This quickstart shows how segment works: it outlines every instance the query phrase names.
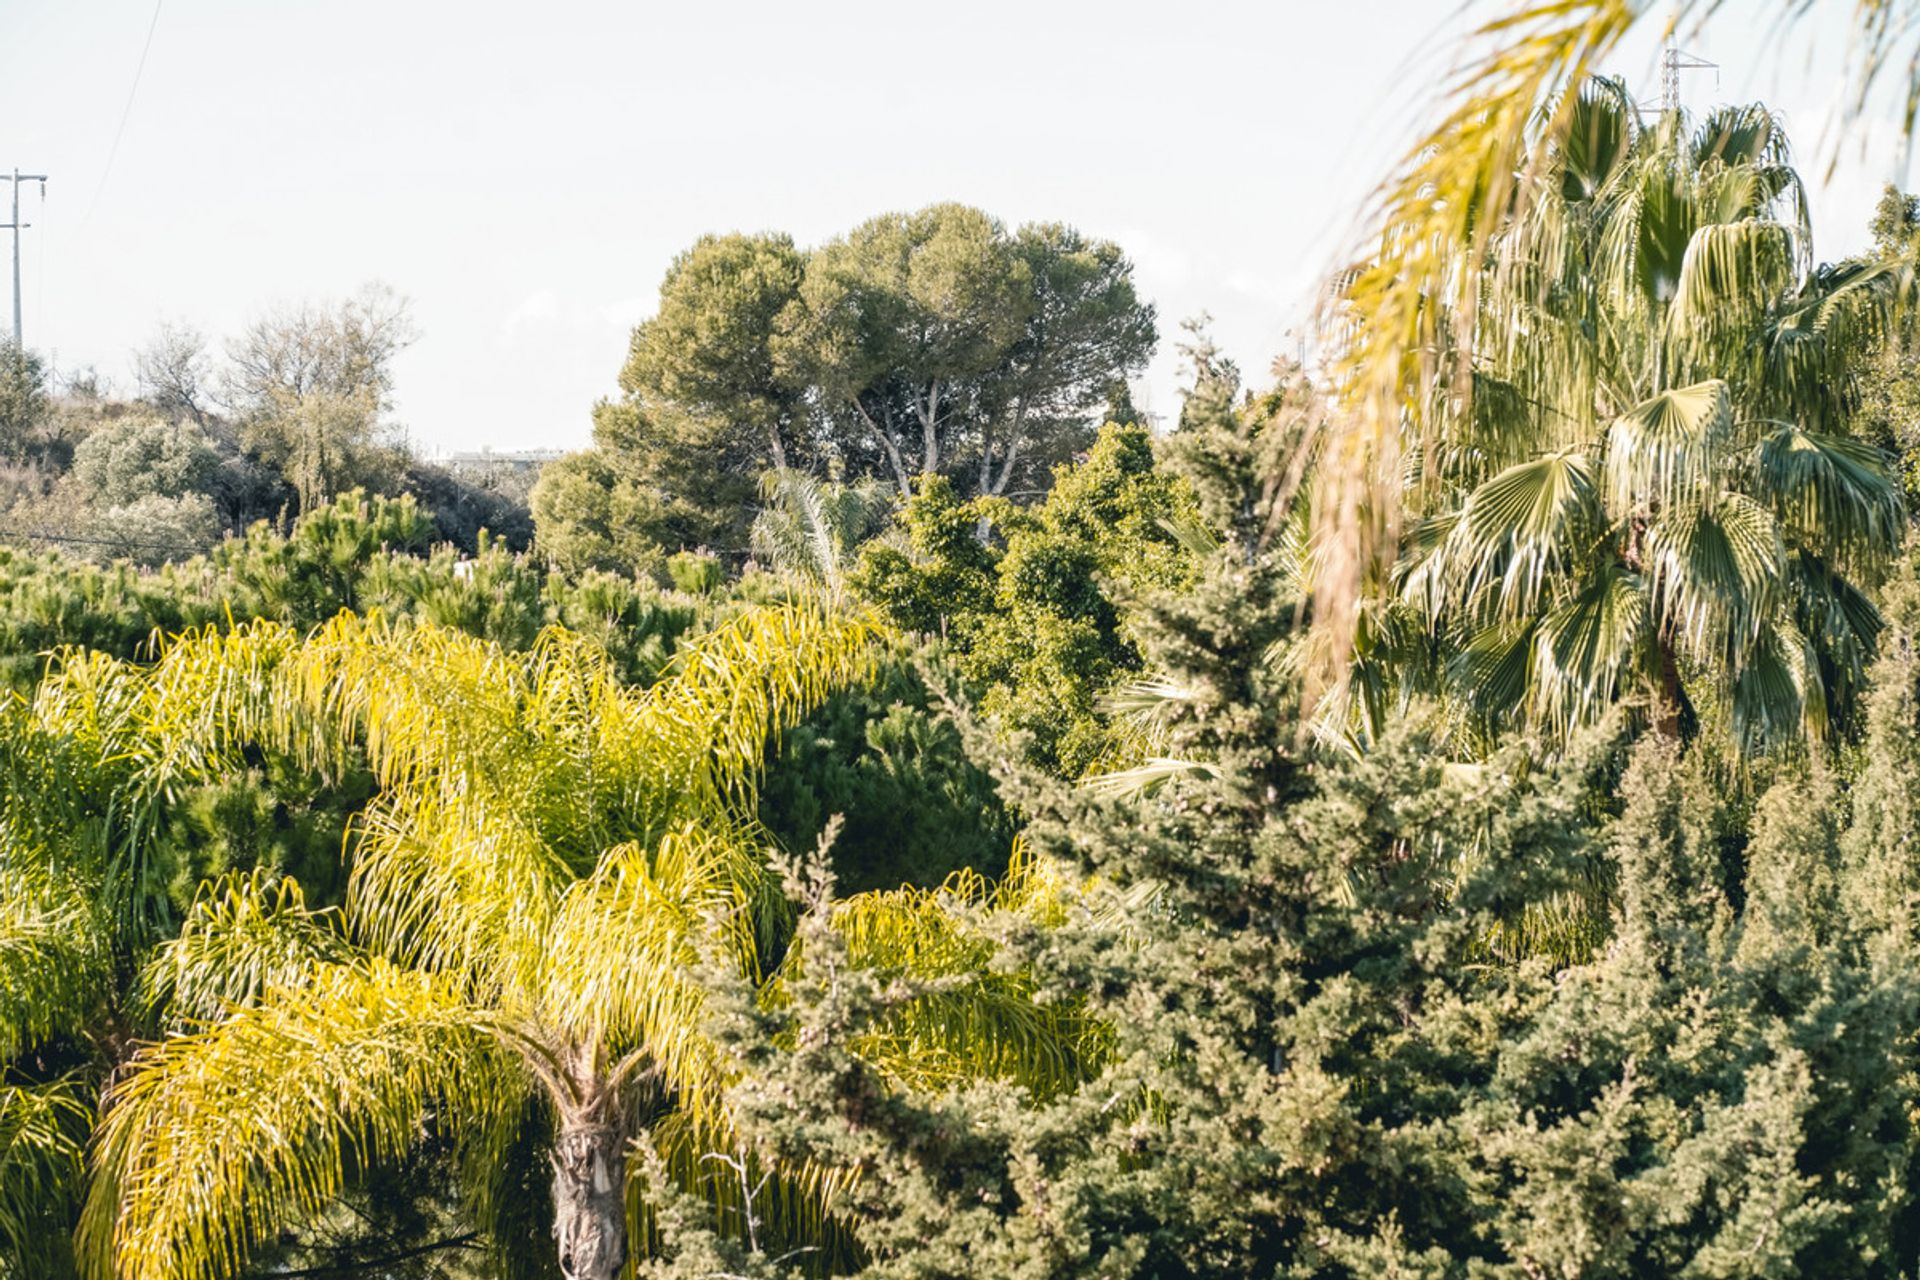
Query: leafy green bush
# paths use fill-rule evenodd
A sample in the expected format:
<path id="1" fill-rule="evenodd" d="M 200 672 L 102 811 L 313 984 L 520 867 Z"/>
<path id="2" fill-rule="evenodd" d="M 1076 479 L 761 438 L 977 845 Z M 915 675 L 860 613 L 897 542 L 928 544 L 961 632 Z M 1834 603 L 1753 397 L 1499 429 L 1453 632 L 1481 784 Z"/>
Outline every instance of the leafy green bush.
<path id="1" fill-rule="evenodd" d="M 982 691 L 981 709 L 1009 730 L 1029 735 L 1029 759 L 1069 776 L 1078 776 L 1116 756 L 1127 737 L 1100 708 L 1100 698 L 1143 671 L 1141 655 L 1127 623 L 1126 604 L 1141 593 L 1178 584 L 1191 574 L 1192 556 L 1181 546 L 1180 531 L 1198 518 L 1188 486 L 1156 466 L 1152 439 L 1144 428 L 1108 425 L 1082 463 L 1056 469 L 1054 487 L 1044 503 L 1028 511 L 996 499 L 959 500 L 944 477 L 927 477 L 901 516 L 905 546 L 884 538 L 867 546 L 854 583 L 896 625 L 915 633 L 944 636 L 961 673 Z"/>
<path id="2" fill-rule="evenodd" d="M 725 568 L 718 557 L 702 552 L 679 550 L 666 559 L 666 569 L 669 580 L 680 590 L 693 595 L 706 595 L 718 589 L 726 579 Z"/>
<path id="3" fill-rule="evenodd" d="M 131 416 L 100 426 L 77 445 L 68 479 L 89 501 L 104 507 L 124 506 L 149 497 L 180 498 L 209 491 L 219 468 L 218 455 L 202 429 L 192 423 Z"/>
<path id="4" fill-rule="evenodd" d="M 1002 874 L 1019 827 L 999 799 L 994 781 L 967 757 L 957 728 L 942 717 L 911 665 L 897 658 L 872 686 L 836 697 L 782 737 L 761 790 L 760 819 L 796 854 L 812 848 L 832 816 L 844 820 L 832 849 L 833 866 L 842 891 L 853 892 L 910 885 L 930 889 L 965 867 L 993 877 Z"/>

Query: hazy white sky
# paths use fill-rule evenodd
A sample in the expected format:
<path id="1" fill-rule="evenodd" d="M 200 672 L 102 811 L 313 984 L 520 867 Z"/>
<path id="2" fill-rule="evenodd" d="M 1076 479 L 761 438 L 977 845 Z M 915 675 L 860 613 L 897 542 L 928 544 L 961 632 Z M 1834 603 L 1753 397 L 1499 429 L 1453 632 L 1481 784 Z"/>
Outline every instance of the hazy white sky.
<path id="1" fill-rule="evenodd" d="M 400 418 L 425 450 L 578 446 L 672 255 L 705 231 L 781 228 L 812 244 L 879 212 L 957 198 L 1008 220 L 1059 219 L 1122 243 L 1162 318 L 1162 351 L 1140 388 L 1146 408 L 1175 410 L 1177 321 L 1206 310 L 1223 345 L 1253 373 L 1288 348 L 1329 254 L 1352 239 L 1354 210 L 1394 154 L 1446 66 L 1459 12 L 1454 0 L 982 0 L 942 5 L 856 0 L 598 0 L 164 0 L 116 155 L 108 161 L 155 10 L 154 0 L 0 0 L 0 166 L 52 174 L 45 205 L 31 186 L 25 198 L 25 337 L 67 369 L 89 365 L 130 391 L 130 352 L 165 318 L 220 336 L 272 301 L 338 295 L 377 279 L 411 297 L 424 338 L 398 364 Z M 1751 25 L 1781 5 L 1729 0 L 1722 18 L 1686 44 L 1724 69 L 1686 75 L 1689 106 L 1760 96 L 1789 112 L 1809 178 L 1834 156 L 1840 87 L 1833 71 L 1851 4 L 1831 3 L 1785 38 Z M 1818 252 L 1831 258 L 1858 246 L 1880 182 L 1900 176 L 1893 130 L 1855 130 L 1838 150 L 1839 177 L 1814 191 Z M 1657 96 L 1652 31 L 1618 60 L 1644 99 Z"/>

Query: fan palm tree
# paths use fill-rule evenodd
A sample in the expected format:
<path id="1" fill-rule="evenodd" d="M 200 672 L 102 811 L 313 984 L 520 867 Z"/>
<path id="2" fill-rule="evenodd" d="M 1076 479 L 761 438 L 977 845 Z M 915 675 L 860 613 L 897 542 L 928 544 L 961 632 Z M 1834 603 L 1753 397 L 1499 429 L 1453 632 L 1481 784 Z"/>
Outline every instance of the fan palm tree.
<path id="1" fill-rule="evenodd" d="M 1572 125 L 1538 171 L 1522 179 L 1527 198 L 1488 249 L 1492 260 L 1472 311 L 1447 320 L 1414 465 L 1416 499 L 1432 513 L 1416 530 L 1400 593 L 1458 658 L 1448 674 L 1486 725 L 1521 715 L 1565 730 L 1591 721 L 1635 688 L 1651 688 L 1658 727 L 1676 732 L 1683 709 L 1712 701 L 1738 739 L 1753 746 L 1803 732 L 1817 736 L 1862 679 L 1880 623 L 1866 595 L 1904 533 L 1898 487 L 1877 452 L 1845 435 L 1850 359 L 1889 312 L 1898 274 L 1888 266 L 1811 267 L 1804 195 L 1778 120 L 1762 106 L 1717 110 L 1694 128 L 1676 111 L 1642 129 L 1632 100 L 1618 81 L 1590 81 L 1566 115 Z"/>
<path id="2" fill-rule="evenodd" d="M 866 617 L 800 604 L 746 612 L 685 654 L 666 678 L 643 692 L 621 684 L 596 646 L 555 631 L 526 656 L 432 626 L 403 629 L 346 614 L 303 642 L 267 624 L 185 639 L 142 679 L 185 692 L 219 750 L 265 742 L 327 770 L 363 749 L 383 789 L 359 823 L 344 911 L 310 911 L 294 886 L 246 876 L 209 884 L 178 935 L 148 966 L 147 983 L 179 1020 L 175 1032 L 139 1053 L 108 1099 L 78 1241 L 82 1265 L 102 1280 L 179 1280 L 235 1276 L 252 1247 L 328 1204 L 353 1170 L 394 1158 L 429 1128 L 456 1143 L 483 1224 L 507 1210 L 501 1171 L 531 1112 L 547 1122 L 559 1267 L 570 1280 L 612 1280 L 628 1261 L 632 1244 L 626 1147 L 643 1128 L 688 1185 L 700 1182 L 704 1155 L 737 1150 L 726 1103 L 728 1065 L 703 1030 L 703 966 L 718 965 L 756 986 L 776 980 L 791 910 L 767 871 L 751 801 L 769 735 L 870 670 L 884 633 Z M 965 1064 L 1043 1087 L 1077 1068 L 1089 1035 L 1070 1013 L 1041 1011 L 1018 985 L 981 975 L 965 947 L 910 948 L 910 965 L 970 965 L 938 990 L 949 1014 L 903 1008 L 874 1036 L 875 1059 L 907 1083 L 931 1061 Z M 927 904 L 883 895 L 844 908 L 864 929 L 914 932 Z M 818 1227 L 836 1176 L 820 1169 L 770 1171 Z"/>
<path id="3" fill-rule="evenodd" d="M 1461 261 L 1485 262 L 1502 223 L 1489 210 L 1520 212 L 1548 186 L 1526 182 L 1576 130 L 1577 92 L 1634 29 L 1647 21 L 1663 22 L 1669 39 L 1724 8 L 1713 0 L 1680 0 L 1661 7 L 1634 0 L 1491 0 L 1478 10 L 1486 16 L 1463 41 L 1463 60 L 1447 81 L 1438 118 L 1375 191 L 1366 224 L 1375 238 L 1333 296 L 1321 325 L 1341 368 L 1344 412 L 1333 418 L 1316 475 L 1315 533 L 1320 569 L 1316 581 L 1315 618 L 1325 636 L 1322 678 L 1331 679 L 1344 667 L 1370 577 L 1400 552 L 1403 529 L 1401 450 L 1422 444 L 1431 426 L 1409 408 L 1426 403 L 1448 373 L 1443 329 L 1476 310 L 1489 273 L 1460 270 Z M 1913 6 L 1893 0 L 1856 0 L 1848 55 L 1858 93 L 1849 106 L 1860 113 L 1883 80 L 1902 80 L 1892 106 L 1910 137 L 1920 106 L 1920 61 L 1914 60 Z M 1774 20 L 1784 36 L 1818 7 L 1792 0 L 1743 7 L 1748 21 Z"/>

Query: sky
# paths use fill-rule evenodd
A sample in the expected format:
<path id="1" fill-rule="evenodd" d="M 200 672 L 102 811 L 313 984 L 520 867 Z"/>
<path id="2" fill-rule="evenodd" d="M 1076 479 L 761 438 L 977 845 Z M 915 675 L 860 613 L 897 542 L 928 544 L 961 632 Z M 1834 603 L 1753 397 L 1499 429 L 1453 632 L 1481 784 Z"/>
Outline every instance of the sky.
<path id="1" fill-rule="evenodd" d="M 376 280 L 409 297 L 421 339 L 397 360 L 397 417 L 422 452 L 584 446 L 594 400 L 613 393 L 631 327 L 650 313 L 670 258 L 705 232 L 778 229 L 814 245 L 882 212 L 959 199 L 1008 222 L 1063 221 L 1122 245 L 1160 319 L 1161 349 L 1135 388 L 1138 404 L 1165 418 L 1178 412 L 1180 321 L 1207 313 L 1215 339 L 1256 380 L 1277 353 L 1297 350 L 1322 272 L 1356 241 L 1366 195 L 1409 141 L 1452 61 L 1465 20 L 1455 0 L 981 0 L 942 5 L 854 0 L 517 0 L 0 0 L 0 169 L 50 174 L 45 200 L 30 183 L 22 199 L 24 339 L 65 371 L 92 367 L 120 392 L 135 391 L 131 353 L 166 320 L 220 339 L 274 304 L 340 297 Z M 1683 74 L 1688 107 L 1762 98 L 1786 113 L 1812 190 L 1817 253 L 1831 259 L 1858 248 L 1882 182 L 1906 180 L 1896 128 L 1843 120 L 1840 68 L 1852 0 L 1829 0 L 1784 35 L 1763 19 L 1780 1 L 1731 0 L 1682 46 L 1720 66 Z M 1614 59 L 1644 101 L 1658 96 L 1656 23 Z"/>

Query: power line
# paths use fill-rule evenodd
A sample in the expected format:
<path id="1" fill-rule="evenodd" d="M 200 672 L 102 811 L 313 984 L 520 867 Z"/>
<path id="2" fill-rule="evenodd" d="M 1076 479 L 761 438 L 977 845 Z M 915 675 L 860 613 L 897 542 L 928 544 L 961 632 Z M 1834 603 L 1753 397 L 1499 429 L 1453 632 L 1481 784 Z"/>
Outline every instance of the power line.
<path id="1" fill-rule="evenodd" d="M 83 219 L 83 224 L 90 221 L 107 184 L 125 131 L 153 41 L 164 0 L 157 0 L 135 72 L 101 177 Z"/>
<path id="2" fill-rule="evenodd" d="M 15 529 L 0 529 L 0 539 L 17 539 L 77 545 L 85 545 L 182 553 L 189 556 L 205 554 L 207 548 L 178 543 L 166 543 L 110 538 L 100 538 L 44 533 Z"/>

